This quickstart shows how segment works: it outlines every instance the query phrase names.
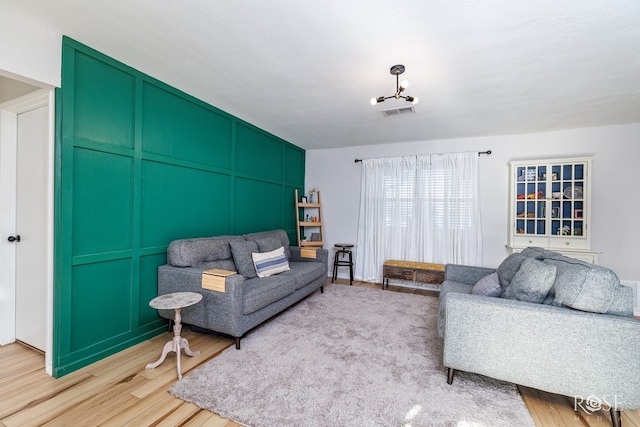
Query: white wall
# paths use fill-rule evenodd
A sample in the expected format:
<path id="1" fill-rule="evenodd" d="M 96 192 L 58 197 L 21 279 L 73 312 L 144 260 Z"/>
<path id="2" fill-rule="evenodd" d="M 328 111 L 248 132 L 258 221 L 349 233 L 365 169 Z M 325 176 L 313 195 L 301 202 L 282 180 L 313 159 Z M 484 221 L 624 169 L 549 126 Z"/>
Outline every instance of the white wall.
<path id="1" fill-rule="evenodd" d="M 322 195 L 325 248 L 332 248 L 334 243 L 343 242 L 356 243 L 360 190 L 361 163 L 354 163 L 354 159 L 451 152 L 492 150 L 492 154 L 480 156 L 480 185 L 484 243 L 483 248 L 484 255 L 483 266 L 496 267 L 506 257 L 508 188 L 508 175 L 507 164 L 509 160 L 566 157 L 594 155 L 592 179 L 592 249 L 600 253 L 599 263 L 613 269 L 624 280 L 640 280 L 639 244 L 640 236 L 640 124 L 631 124 L 534 134 L 498 136 L 350 147 L 322 150 L 308 150 L 306 156 L 306 187 L 319 187 Z M 345 277 L 345 271 L 341 271 L 340 277 Z"/>
<path id="2" fill-rule="evenodd" d="M 61 58 L 62 36 L 48 28 L 17 15 L 3 11 L 0 15 L 0 71 L 9 73 L 3 73 L 31 83 L 43 83 L 50 86 L 60 87 L 61 81 Z"/>

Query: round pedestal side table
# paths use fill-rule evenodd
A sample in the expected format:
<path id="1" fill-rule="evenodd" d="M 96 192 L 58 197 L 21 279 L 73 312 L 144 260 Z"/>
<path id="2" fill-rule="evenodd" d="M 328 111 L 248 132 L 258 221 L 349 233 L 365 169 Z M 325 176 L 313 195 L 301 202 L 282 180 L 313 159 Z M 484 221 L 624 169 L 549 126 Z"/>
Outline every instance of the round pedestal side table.
<path id="1" fill-rule="evenodd" d="M 146 365 L 146 369 L 152 369 L 160 365 L 165 359 L 169 352 L 176 352 L 178 380 L 182 378 L 180 359 L 181 349 L 183 349 L 188 356 L 196 356 L 201 352 L 190 350 L 187 339 L 181 337 L 181 309 L 198 303 L 202 298 L 201 294 L 193 292 L 176 292 L 159 296 L 150 301 L 149 305 L 155 309 L 171 309 L 175 310 L 174 326 L 173 327 L 174 335 L 173 339 L 165 344 L 161 357 L 155 362 Z"/>

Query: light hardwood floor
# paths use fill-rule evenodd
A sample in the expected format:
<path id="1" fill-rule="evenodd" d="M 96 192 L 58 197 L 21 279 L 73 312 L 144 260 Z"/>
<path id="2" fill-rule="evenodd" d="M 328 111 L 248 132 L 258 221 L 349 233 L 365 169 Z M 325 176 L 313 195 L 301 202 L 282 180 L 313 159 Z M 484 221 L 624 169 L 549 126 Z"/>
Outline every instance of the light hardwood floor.
<path id="1" fill-rule="evenodd" d="M 173 336 L 168 332 L 58 379 L 53 379 L 44 373 L 44 355 L 18 343 L 0 346 L 0 427 L 25 426 L 194 426 L 237 427 L 241 425 L 171 396 L 167 391 L 177 379 L 174 355 L 169 355 L 163 364 L 152 370 L 144 369 L 146 364 L 157 360 L 165 343 Z M 589 414 L 573 411 L 573 400 L 523 387 L 518 388 L 537 426 L 609 426 L 608 413 Z M 202 351 L 198 357 L 181 356 L 183 374 L 190 372 L 233 344 L 233 340 L 213 335 L 197 334 L 184 327 L 183 336 L 188 339 L 191 348 Z M 623 427 L 640 427 L 640 412 L 623 411 Z M 390 287 L 392 291 L 415 292 L 404 288 Z M 357 286 L 376 286 L 364 283 L 353 283 Z M 432 292 L 416 291 L 429 295 L 438 296 Z"/>

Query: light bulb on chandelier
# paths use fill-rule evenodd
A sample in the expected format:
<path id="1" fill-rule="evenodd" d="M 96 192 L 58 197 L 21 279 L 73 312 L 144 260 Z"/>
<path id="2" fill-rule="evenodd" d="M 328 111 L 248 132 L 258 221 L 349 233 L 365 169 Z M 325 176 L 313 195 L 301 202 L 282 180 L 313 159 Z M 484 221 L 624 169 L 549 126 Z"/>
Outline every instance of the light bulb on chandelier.
<path id="1" fill-rule="evenodd" d="M 391 67 L 390 74 L 395 75 L 396 77 L 396 90 L 395 94 L 386 97 L 382 96 L 378 97 L 373 97 L 370 101 L 371 105 L 375 105 L 384 101 L 391 98 L 399 99 L 401 98 L 415 105 L 419 102 L 419 98 L 400 94 L 409 87 L 409 83 L 407 80 L 403 80 L 400 84 L 399 79 L 399 75 L 404 73 L 405 69 L 404 65 L 397 64 Z"/>

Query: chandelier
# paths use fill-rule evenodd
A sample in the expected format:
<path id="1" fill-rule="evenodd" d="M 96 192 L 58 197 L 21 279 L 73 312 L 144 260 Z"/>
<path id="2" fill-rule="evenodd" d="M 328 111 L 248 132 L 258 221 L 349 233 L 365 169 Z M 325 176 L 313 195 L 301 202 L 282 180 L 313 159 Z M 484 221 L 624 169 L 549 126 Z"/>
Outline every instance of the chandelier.
<path id="1" fill-rule="evenodd" d="M 389 73 L 396 76 L 396 90 L 395 94 L 387 97 L 382 96 L 377 98 L 371 98 L 370 103 L 373 105 L 383 102 L 387 99 L 393 98 L 398 99 L 402 98 L 409 102 L 416 105 L 419 101 L 419 98 L 406 95 L 406 96 L 401 94 L 404 90 L 408 88 L 409 83 L 406 79 L 399 83 L 399 76 L 405 72 L 405 66 L 399 64 L 391 67 Z"/>

